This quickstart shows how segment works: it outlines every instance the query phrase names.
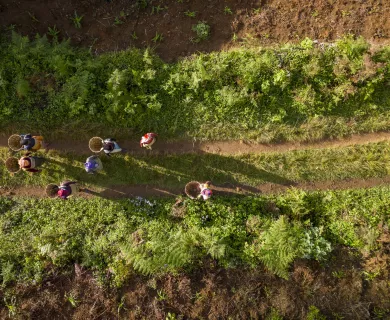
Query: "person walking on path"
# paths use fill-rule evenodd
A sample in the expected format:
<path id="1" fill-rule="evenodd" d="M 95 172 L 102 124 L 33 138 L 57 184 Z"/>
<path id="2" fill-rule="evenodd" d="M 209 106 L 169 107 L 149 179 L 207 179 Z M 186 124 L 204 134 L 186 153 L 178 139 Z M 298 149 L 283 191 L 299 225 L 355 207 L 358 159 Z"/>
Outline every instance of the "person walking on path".
<path id="1" fill-rule="evenodd" d="M 111 138 L 108 138 L 103 141 L 103 146 L 100 151 L 104 151 L 104 152 L 107 156 L 111 156 L 111 153 L 116 153 L 124 151 L 118 144 L 115 139 Z"/>
<path id="2" fill-rule="evenodd" d="M 203 200 L 208 200 L 212 195 L 212 190 L 210 188 L 211 183 L 212 182 L 208 181 L 203 184 L 200 185 L 201 189 L 201 191 L 198 197 L 199 198 L 203 198 Z"/>
<path id="3" fill-rule="evenodd" d="M 150 150 L 153 148 L 151 146 L 155 143 L 158 135 L 155 133 L 147 133 L 141 137 L 140 146 L 146 148 Z"/>
<path id="4" fill-rule="evenodd" d="M 80 192 L 84 191 L 84 189 L 80 187 L 76 181 L 63 181 L 59 187 L 57 194 L 61 199 L 66 200 L 67 200 L 67 198 L 71 196 L 76 195 Z"/>
<path id="5" fill-rule="evenodd" d="M 29 172 L 35 173 L 41 171 L 36 168 L 40 166 L 44 163 L 45 159 L 41 157 L 30 156 L 31 153 L 29 151 L 26 155 L 19 160 L 19 165 L 22 170 Z"/>
<path id="6" fill-rule="evenodd" d="M 88 157 L 84 165 L 86 172 L 90 174 L 93 174 L 103 169 L 103 165 L 102 162 L 98 156 L 94 155 L 89 157 Z"/>
<path id="7" fill-rule="evenodd" d="M 43 137 L 44 136 L 32 136 L 31 134 L 27 134 L 25 135 L 21 135 L 21 142 L 22 148 L 19 150 L 23 149 L 29 151 L 36 151 L 40 149 L 41 147 L 46 148 L 47 148 L 48 145 L 44 142 Z"/>

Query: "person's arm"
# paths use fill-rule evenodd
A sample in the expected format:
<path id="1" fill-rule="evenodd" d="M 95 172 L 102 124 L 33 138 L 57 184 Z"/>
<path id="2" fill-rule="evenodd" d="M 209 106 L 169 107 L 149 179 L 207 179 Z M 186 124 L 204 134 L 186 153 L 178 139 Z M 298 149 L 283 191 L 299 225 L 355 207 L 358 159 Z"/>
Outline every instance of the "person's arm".
<path id="1" fill-rule="evenodd" d="M 28 156 L 32 154 L 31 152 L 28 152 L 24 155 L 27 156 Z"/>

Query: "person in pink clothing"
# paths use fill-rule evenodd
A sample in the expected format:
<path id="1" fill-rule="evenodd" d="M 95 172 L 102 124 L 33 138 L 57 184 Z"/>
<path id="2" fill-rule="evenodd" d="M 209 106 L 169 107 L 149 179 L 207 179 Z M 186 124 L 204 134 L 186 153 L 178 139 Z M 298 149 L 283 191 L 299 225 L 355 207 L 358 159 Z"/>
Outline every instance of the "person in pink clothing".
<path id="1" fill-rule="evenodd" d="M 147 133 L 141 137 L 140 146 L 143 147 L 144 147 L 150 150 L 152 149 L 151 147 L 156 141 L 156 139 L 158 135 L 155 133 Z"/>

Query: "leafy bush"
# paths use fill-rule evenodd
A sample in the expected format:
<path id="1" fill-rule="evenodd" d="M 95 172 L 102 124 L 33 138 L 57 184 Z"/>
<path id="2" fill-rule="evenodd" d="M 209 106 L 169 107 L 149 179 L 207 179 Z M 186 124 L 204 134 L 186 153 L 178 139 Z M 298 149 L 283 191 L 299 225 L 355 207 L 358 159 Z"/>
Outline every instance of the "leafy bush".
<path id="1" fill-rule="evenodd" d="M 199 42 L 205 40 L 209 37 L 210 33 L 210 26 L 204 21 L 199 21 L 197 24 L 192 26 L 192 30 L 196 33 L 197 37 L 194 41 L 195 42 Z"/>
<path id="2" fill-rule="evenodd" d="M 369 240 L 360 230 L 377 228 L 379 222 L 385 225 L 390 225 L 390 217 L 388 213 L 390 188 L 383 187 L 364 190 L 336 191 L 306 193 L 304 205 L 310 207 L 315 213 L 315 218 L 296 216 L 288 205 L 293 203 L 295 195 L 264 196 L 239 198 L 231 197 L 220 197 L 207 202 L 184 200 L 183 217 L 173 219 L 171 215 L 173 199 L 160 199 L 154 201 L 130 200 L 111 201 L 99 198 L 89 199 L 74 199 L 64 202 L 53 199 L 19 199 L 9 200 L 0 196 L 0 207 L 2 211 L 0 218 L 0 259 L 1 281 L 6 285 L 15 281 L 30 281 L 37 283 L 55 270 L 66 270 L 73 267 L 76 262 L 93 270 L 102 281 L 110 281 L 119 287 L 134 271 L 149 274 L 159 274 L 199 267 L 206 256 L 227 267 L 247 264 L 253 266 L 264 264 L 268 270 L 286 278 L 289 274 L 289 266 L 297 257 L 324 260 L 331 250 L 331 246 L 344 245 L 367 251 Z M 284 203 L 284 207 L 275 208 L 276 203 Z"/>
<path id="3" fill-rule="evenodd" d="M 307 38 L 298 45 L 286 45 L 279 48 L 241 49 L 224 52 L 196 55 L 168 65 L 148 51 L 133 49 L 116 53 L 109 53 L 94 57 L 87 50 L 72 48 L 68 42 L 49 42 L 45 37 L 29 38 L 13 33 L 10 39 L 2 33 L 0 40 L 0 119 L 4 126 L 16 120 L 21 129 L 33 123 L 42 131 L 49 132 L 76 120 L 95 125 L 100 124 L 114 128 L 130 128 L 138 136 L 140 132 L 154 130 L 167 137 L 191 136 L 216 139 L 229 138 L 249 138 L 261 140 L 293 140 L 300 135 L 307 135 L 306 139 L 343 135 L 358 131 L 388 129 L 388 122 L 380 120 L 390 117 L 389 109 L 390 95 L 386 88 L 389 72 L 386 48 L 380 49 L 370 58 L 367 43 L 361 38 L 344 37 L 334 45 L 320 45 Z M 198 33 L 198 39 L 205 39 L 210 33 L 208 24 L 201 22 L 193 28 Z"/>

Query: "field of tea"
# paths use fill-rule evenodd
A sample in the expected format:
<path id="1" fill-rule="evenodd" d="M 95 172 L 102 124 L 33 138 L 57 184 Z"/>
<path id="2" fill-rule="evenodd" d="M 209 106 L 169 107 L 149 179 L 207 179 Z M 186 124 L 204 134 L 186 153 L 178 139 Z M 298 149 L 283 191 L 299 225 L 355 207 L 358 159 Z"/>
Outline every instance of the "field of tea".
<path id="1" fill-rule="evenodd" d="M 0 319 L 308 319 L 390 319 L 390 41 L 390 6 L 382 1 L 319 1 L 307 3 L 281 0 L 254 1 L 146 0 L 88 0 L 75 3 L 65 0 L 53 2 L 0 0 Z M 9 150 L 7 142 L 9 135 L 29 133 L 43 135 L 49 147 L 34 154 L 46 159 L 39 173 L 8 172 L 5 162 L 9 157 L 19 158 L 25 153 Z M 126 151 L 109 157 L 99 153 L 104 169 L 92 176 L 83 169 L 86 158 L 92 154 L 87 145 L 90 137 L 114 137 Z M 45 196 L 45 185 L 77 180 L 85 189 L 78 195 L 65 200 Z M 212 197 L 206 201 L 187 197 L 183 189 L 189 181 L 211 181 Z M 138 141 L 146 131 L 160 134 L 152 150 L 141 149 Z"/>

